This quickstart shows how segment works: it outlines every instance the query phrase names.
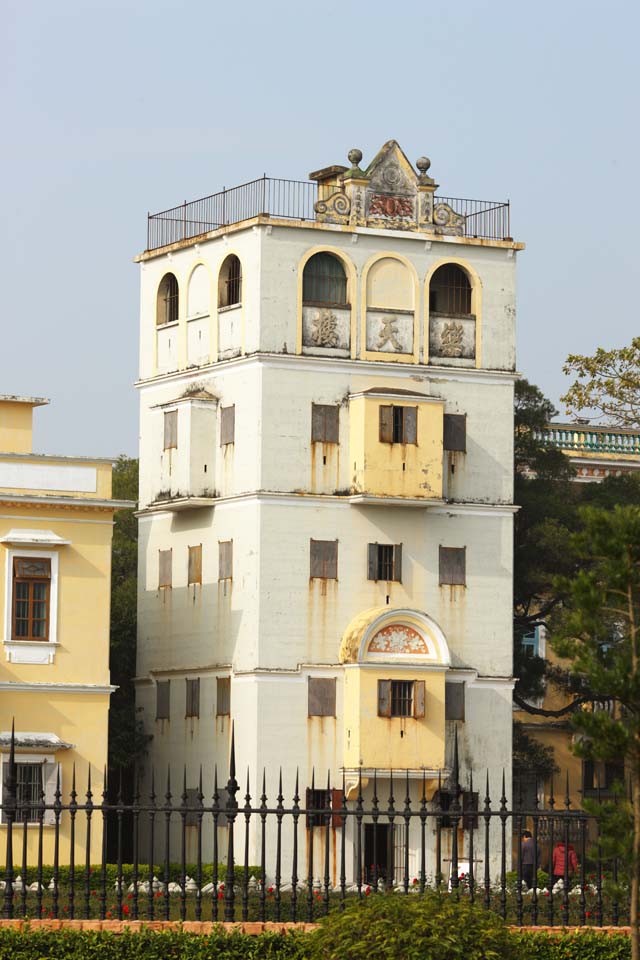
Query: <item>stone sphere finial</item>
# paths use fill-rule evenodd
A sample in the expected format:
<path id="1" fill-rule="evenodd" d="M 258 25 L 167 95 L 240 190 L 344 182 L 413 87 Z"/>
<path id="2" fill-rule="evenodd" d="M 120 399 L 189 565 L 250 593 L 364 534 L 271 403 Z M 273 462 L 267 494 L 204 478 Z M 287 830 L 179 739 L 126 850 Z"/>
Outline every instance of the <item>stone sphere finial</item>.
<path id="1" fill-rule="evenodd" d="M 352 166 L 357 167 L 362 159 L 363 155 L 362 151 L 357 148 L 352 148 L 348 154 L 348 158 L 352 165 Z"/>
<path id="2" fill-rule="evenodd" d="M 425 156 L 420 156 L 416 162 L 416 168 L 420 171 L 421 175 L 425 175 L 431 166 L 431 162 L 429 158 Z"/>

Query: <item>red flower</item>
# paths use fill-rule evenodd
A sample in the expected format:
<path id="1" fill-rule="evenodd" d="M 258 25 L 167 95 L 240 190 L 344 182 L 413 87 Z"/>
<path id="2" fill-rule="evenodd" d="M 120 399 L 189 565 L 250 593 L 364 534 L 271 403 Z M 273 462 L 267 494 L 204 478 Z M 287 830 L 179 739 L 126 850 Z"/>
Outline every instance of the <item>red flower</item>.
<path id="1" fill-rule="evenodd" d="M 106 918 L 109 919 L 113 916 L 112 915 L 111 911 L 107 911 L 106 914 Z"/>
<path id="2" fill-rule="evenodd" d="M 91 895 L 95 897 L 97 896 L 97 891 L 93 890 L 95 891 L 91 891 Z"/>
<path id="3" fill-rule="evenodd" d="M 219 891 L 218 895 L 218 899 L 221 900 L 225 899 L 224 898 L 224 893 L 221 891 Z"/>
<path id="4" fill-rule="evenodd" d="M 267 893 L 269 894 L 273 894 L 274 890 L 273 886 L 271 886 L 267 889 Z"/>
<path id="5" fill-rule="evenodd" d="M 371 892 L 371 889 L 368 885 L 365 890 L 365 895 L 368 896 L 369 896 Z"/>
<path id="6" fill-rule="evenodd" d="M 133 898 L 133 894 L 131 893 L 130 892 L 127 896 L 127 900 L 128 898 L 129 900 Z"/>
<path id="7" fill-rule="evenodd" d="M 122 910 L 123 914 L 128 915 L 130 911 L 130 909 L 128 905 L 126 903 L 124 906 L 123 904 Z"/>
<path id="8" fill-rule="evenodd" d="M 590 918 L 592 914 L 591 913 L 590 911 L 586 911 L 585 916 L 588 918 Z"/>

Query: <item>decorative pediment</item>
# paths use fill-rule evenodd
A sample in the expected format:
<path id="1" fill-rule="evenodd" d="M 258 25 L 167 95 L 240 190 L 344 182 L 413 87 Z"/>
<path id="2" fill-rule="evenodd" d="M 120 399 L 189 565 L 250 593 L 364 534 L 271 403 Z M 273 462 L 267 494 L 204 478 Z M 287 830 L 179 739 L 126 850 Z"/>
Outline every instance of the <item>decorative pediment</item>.
<path id="1" fill-rule="evenodd" d="M 427 642 L 423 636 L 411 627 L 403 624 L 398 623 L 386 626 L 377 632 L 369 642 L 367 653 L 372 654 L 424 656 L 429 656 L 430 652 Z"/>
<path id="2" fill-rule="evenodd" d="M 437 623 L 424 612 L 406 608 L 390 608 L 386 606 L 363 611 L 352 620 L 343 634 L 339 655 L 340 663 L 354 664 L 367 662 L 390 663 L 396 661 L 422 663 L 424 667 L 447 666 L 451 663 L 446 638 Z"/>
<path id="3" fill-rule="evenodd" d="M 426 157 L 419 157 L 414 168 L 395 139 L 384 144 L 365 170 L 360 165 L 363 152 L 356 148 L 349 151 L 350 168 L 334 165 L 313 172 L 310 177 L 318 182 L 318 199 L 314 206 L 318 221 L 356 226 L 423 231 L 427 233 L 460 235 L 464 233 L 464 218 L 459 216 L 447 204 L 437 204 L 434 208 L 434 193 L 438 185 L 428 174 L 430 160 Z"/>

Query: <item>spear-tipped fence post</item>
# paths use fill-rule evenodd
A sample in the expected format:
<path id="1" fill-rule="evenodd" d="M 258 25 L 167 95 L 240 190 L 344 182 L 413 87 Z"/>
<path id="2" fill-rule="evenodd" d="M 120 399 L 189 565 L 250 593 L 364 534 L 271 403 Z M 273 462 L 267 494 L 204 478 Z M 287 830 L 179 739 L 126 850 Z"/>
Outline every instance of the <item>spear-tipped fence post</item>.
<path id="1" fill-rule="evenodd" d="M 13 892 L 14 880 L 13 857 L 13 825 L 16 817 L 17 801 L 17 774 L 15 758 L 15 724 L 12 720 L 9 757 L 5 773 L 3 797 L 3 818 L 6 824 L 5 892 L 3 916 L 8 919 L 13 919 Z M 25 876 L 22 883 L 26 882 Z"/>
<path id="2" fill-rule="evenodd" d="M 226 790 L 225 807 L 225 814 L 227 822 L 227 853 L 226 872 L 224 892 L 224 922 L 233 922 L 235 918 L 235 891 L 234 884 L 235 878 L 234 829 L 238 808 L 236 797 L 239 787 L 236 777 L 235 742 L 235 736 L 234 727 L 232 726 L 231 735 L 230 754 L 229 777 Z"/>

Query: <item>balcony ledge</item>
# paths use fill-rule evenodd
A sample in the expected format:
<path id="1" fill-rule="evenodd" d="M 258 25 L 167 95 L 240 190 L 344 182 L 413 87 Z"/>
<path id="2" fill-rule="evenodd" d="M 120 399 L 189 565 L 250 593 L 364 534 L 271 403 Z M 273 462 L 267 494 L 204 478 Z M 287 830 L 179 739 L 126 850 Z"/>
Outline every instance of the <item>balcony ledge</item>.
<path id="1" fill-rule="evenodd" d="M 368 494 L 364 493 L 349 496 L 349 502 L 354 505 L 359 506 L 394 506 L 415 507 L 427 508 L 436 506 L 440 507 L 445 505 L 447 501 L 441 498 L 427 498 L 393 497 Z"/>
<path id="2" fill-rule="evenodd" d="M 155 500 L 146 507 L 144 513 L 165 512 L 180 512 L 192 509 L 211 508 L 217 503 L 219 498 L 215 497 L 195 496 L 184 496 L 159 500 Z"/>

